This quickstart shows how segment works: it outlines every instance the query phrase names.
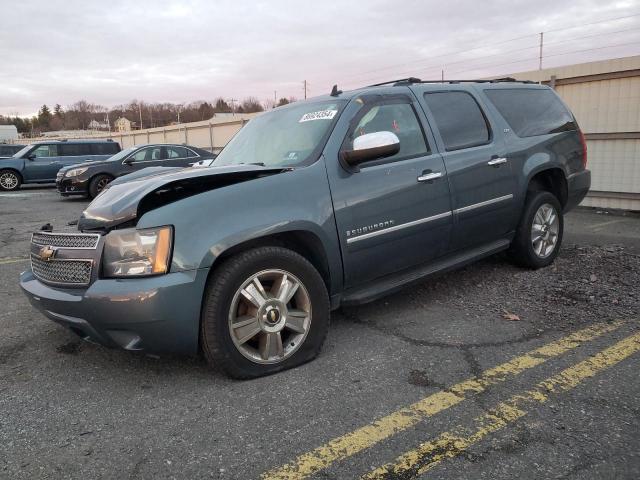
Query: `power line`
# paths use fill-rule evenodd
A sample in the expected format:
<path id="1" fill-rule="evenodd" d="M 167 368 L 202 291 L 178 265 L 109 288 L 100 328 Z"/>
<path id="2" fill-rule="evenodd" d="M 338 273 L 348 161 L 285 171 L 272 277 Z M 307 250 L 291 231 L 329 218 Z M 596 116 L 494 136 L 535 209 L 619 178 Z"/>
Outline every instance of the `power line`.
<path id="1" fill-rule="evenodd" d="M 477 46 L 469 49 L 432 56 L 429 57 L 429 61 L 435 58 L 440 58 L 448 56 L 455 56 L 464 53 L 470 52 L 487 47 L 500 45 L 522 39 L 532 37 L 538 37 L 539 33 L 511 38 L 506 40 Z M 558 28 L 545 31 L 544 33 L 548 33 L 568 30 L 581 27 L 594 25 L 609 22 L 636 17 L 640 16 L 640 13 L 634 14 L 586 23 Z M 358 78 L 370 73 L 380 72 L 408 65 L 415 65 L 415 61 L 413 62 L 405 62 L 367 71 L 361 72 L 358 74 L 346 77 L 346 79 Z"/>
<path id="2" fill-rule="evenodd" d="M 543 58 L 555 57 L 577 53 L 582 53 L 599 50 L 618 47 L 640 44 L 640 40 L 636 42 L 633 42 L 618 44 L 604 46 L 585 49 L 575 50 L 553 54 L 547 55 Z M 497 64 L 493 64 L 477 65 L 472 68 L 454 71 L 448 73 L 453 74 L 477 70 L 480 69 L 507 65 L 517 63 L 521 63 L 527 61 L 531 61 L 535 58 L 531 58 Z"/>
<path id="3" fill-rule="evenodd" d="M 539 49 L 539 45 L 534 45 L 523 47 L 494 54 L 480 56 L 469 59 L 458 60 L 442 64 L 436 63 L 426 66 L 414 68 L 407 70 L 395 72 L 399 78 L 406 75 L 414 75 L 419 76 L 432 70 L 440 70 L 444 67 L 448 67 L 459 64 L 472 62 L 478 60 L 495 57 L 499 57 L 513 53 L 521 52 L 529 50 Z M 574 42 L 583 39 L 616 34 L 636 30 L 640 30 L 640 27 L 632 27 L 634 28 L 625 29 L 612 32 L 603 32 L 567 39 L 544 43 L 545 48 L 551 45 L 555 45 Z M 380 79 L 380 76 L 364 78 L 363 83 L 370 82 L 374 82 Z M 508 62 L 505 64 L 518 63 L 522 61 L 516 61 L 514 62 Z M 550 55 L 544 55 L 544 59 Z"/>

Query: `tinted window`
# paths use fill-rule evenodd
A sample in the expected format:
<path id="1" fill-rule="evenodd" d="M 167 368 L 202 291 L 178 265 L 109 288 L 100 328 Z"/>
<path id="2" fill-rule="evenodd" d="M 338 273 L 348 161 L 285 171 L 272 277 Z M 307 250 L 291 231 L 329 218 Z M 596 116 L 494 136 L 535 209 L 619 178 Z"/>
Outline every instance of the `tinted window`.
<path id="1" fill-rule="evenodd" d="M 490 132 L 485 118 L 479 106 L 473 97 L 465 92 L 436 92 L 424 94 L 424 97 L 428 107 L 432 113 L 445 145 L 447 151 L 456 150 L 489 143 L 490 137 Z"/>
<path id="2" fill-rule="evenodd" d="M 58 156 L 58 145 L 52 144 L 54 145 L 40 145 L 34 150 L 30 153 L 38 157 L 54 157 Z"/>
<path id="3" fill-rule="evenodd" d="M 80 156 L 88 153 L 85 153 L 86 149 L 82 149 L 86 145 L 66 143 L 59 145 L 59 154 L 62 156 Z"/>
<path id="4" fill-rule="evenodd" d="M 185 148 L 181 147 L 168 147 L 166 148 L 167 152 L 167 158 L 171 159 L 176 158 L 186 158 L 192 156 L 194 156 L 194 154 Z"/>
<path id="5" fill-rule="evenodd" d="M 572 116 L 555 94 L 550 89 L 495 89 L 484 91 L 514 132 L 521 137 L 526 137 L 546 134 L 569 130 L 576 130 L 577 126 Z"/>
<path id="6" fill-rule="evenodd" d="M 11 149 L 8 147 L 6 147 L 0 146 L 0 155 L 5 156 L 11 155 Z"/>
<path id="7" fill-rule="evenodd" d="M 162 159 L 162 147 L 147 147 L 149 148 L 144 148 L 135 153 L 131 158 L 134 162 L 145 161 L 154 161 Z"/>
<path id="8" fill-rule="evenodd" d="M 106 142 L 104 143 L 97 143 L 92 145 L 93 153 L 95 155 L 113 155 L 119 152 L 118 145 L 114 142 Z"/>
<path id="9" fill-rule="evenodd" d="M 429 150 L 427 146 L 421 126 L 411 105 L 406 103 L 398 103 L 399 104 L 376 105 L 359 114 L 360 119 L 354 129 L 352 129 L 345 143 L 345 148 L 350 150 L 353 146 L 353 140 L 362 135 L 382 131 L 392 132 L 400 139 L 400 150 L 398 154 L 383 160 L 390 161 L 427 154 Z"/>

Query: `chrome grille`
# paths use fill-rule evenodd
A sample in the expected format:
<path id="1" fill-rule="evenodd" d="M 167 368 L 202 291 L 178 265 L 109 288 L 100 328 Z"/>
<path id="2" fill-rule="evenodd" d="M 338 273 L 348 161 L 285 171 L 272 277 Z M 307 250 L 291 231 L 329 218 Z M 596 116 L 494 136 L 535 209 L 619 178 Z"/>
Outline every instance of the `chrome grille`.
<path id="1" fill-rule="evenodd" d="M 70 234 L 60 233 L 36 232 L 32 234 L 32 243 L 37 245 L 48 246 L 63 248 L 88 249 L 95 249 L 98 244 L 100 236 L 99 234 L 95 234 L 69 233 Z"/>
<path id="2" fill-rule="evenodd" d="M 91 279 L 92 265 L 92 260 L 60 260 L 56 259 L 48 261 L 43 260 L 36 255 L 31 254 L 31 266 L 34 275 L 41 280 L 48 283 L 78 285 L 88 285 Z"/>

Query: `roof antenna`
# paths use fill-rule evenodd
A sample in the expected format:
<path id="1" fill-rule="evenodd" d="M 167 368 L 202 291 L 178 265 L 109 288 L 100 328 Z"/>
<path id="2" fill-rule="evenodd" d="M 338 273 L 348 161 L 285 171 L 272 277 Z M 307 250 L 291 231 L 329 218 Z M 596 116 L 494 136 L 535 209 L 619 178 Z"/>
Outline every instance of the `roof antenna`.
<path id="1" fill-rule="evenodd" d="M 333 86 L 331 91 L 330 96 L 335 97 L 339 96 L 342 92 L 342 91 L 338 89 L 337 84 Z"/>

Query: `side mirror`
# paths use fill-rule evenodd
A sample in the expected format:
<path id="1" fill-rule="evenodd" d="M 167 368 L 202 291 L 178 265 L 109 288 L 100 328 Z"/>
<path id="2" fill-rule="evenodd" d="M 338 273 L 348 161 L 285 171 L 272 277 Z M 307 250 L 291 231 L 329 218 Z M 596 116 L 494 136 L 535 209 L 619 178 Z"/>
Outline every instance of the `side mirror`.
<path id="1" fill-rule="evenodd" d="M 28 155 L 25 157 L 29 160 L 33 161 L 36 157 L 36 155 L 32 153 Z"/>
<path id="2" fill-rule="evenodd" d="M 122 163 L 125 165 L 128 165 L 129 166 L 133 164 L 133 160 L 130 158 L 125 159 Z"/>
<path id="3" fill-rule="evenodd" d="M 353 150 L 343 151 L 341 155 L 345 163 L 352 167 L 356 167 L 361 164 L 370 161 L 395 155 L 400 151 L 400 142 L 397 136 L 393 132 L 387 131 L 379 131 L 359 136 L 353 140 Z"/>

